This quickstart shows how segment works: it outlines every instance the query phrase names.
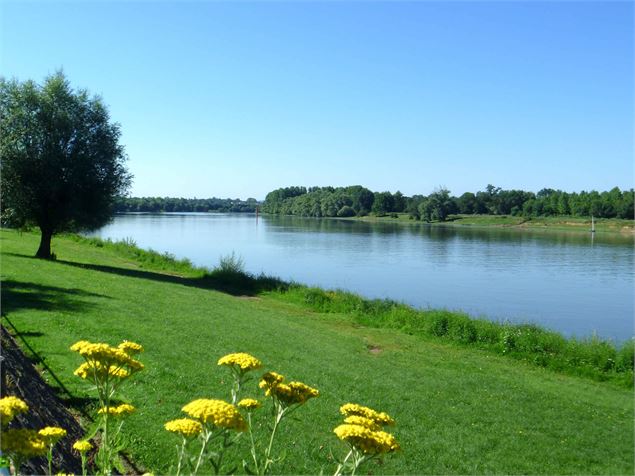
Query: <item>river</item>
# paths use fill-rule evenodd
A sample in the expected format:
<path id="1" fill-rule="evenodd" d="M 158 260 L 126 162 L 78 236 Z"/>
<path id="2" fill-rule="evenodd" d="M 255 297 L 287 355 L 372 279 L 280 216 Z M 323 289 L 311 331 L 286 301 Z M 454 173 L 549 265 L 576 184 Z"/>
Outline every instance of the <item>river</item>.
<path id="1" fill-rule="evenodd" d="M 628 235 L 532 230 L 432 226 L 424 224 L 372 223 L 345 220 L 266 216 L 256 217 L 252 214 L 168 213 L 117 215 L 113 222 L 92 235 L 115 240 L 131 238 L 141 247 L 171 253 L 180 258 L 188 258 L 196 265 L 214 267 L 221 257 L 234 252 L 244 260 L 246 270 L 257 274 L 261 272 L 288 280 L 324 287 L 350 290 L 371 298 L 390 298 L 416 306 L 462 310 L 474 316 L 506 321 L 536 323 L 569 336 L 586 337 L 594 334 L 620 342 L 634 336 L 635 237 Z"/>

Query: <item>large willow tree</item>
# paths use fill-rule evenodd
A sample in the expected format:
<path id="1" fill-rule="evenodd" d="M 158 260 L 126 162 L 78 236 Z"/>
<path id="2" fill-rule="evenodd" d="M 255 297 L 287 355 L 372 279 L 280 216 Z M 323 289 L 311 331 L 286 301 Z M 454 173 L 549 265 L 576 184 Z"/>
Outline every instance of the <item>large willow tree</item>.
<path id="1" fill-rule="evenodd" d="M 59 72 L 46 78 L 42 86 L 30 81 L 22 82 L 0 78 L 0 142 L 2 213 L 3 222 L 18 227 L 38 227 L 41 231 L 41 241 L 36 257 L 51 259 L 51 237 L 58 232 L 95 230 L 111 220 L 116 198 L 125 194 L 130 185 L 131 176 L 125 167 L 126 155 L 119 141 L 121 134 L 119 124 L 111 122 L 106 108 L 99 97 L 91 96 L 84 90 L 74 91 L 63 73 Z"/>

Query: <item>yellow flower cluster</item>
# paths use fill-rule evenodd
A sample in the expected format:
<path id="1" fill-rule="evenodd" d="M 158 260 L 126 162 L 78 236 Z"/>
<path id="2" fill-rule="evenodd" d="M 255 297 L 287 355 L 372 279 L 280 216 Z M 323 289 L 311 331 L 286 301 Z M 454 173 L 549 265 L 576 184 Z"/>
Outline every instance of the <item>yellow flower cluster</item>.
<path id="1" fill-rule="evenodd" d="M 377 431 L 373 431 L 364 426 L 352 424 L 342 424 L 334 429 L 334 433 L 342 440 L 347 442 L 352 446 L 367 454 L 379 454 L 386 453 L 398 450 L 399 446 L 393 435 L 381 430 Z"/>
<path id="2" fill-rule="evenodd" d="M 221 400 L 209 399 L 197 399 L 184 406 L 182 410 L 191 417 L 197 419 L 206 424 L 211 424 L 219 428 L 232 429 L 241 432 L 247 430 L 247 425 L 245 421 L 234 405 Z"/>
<path id="3" fill-rule="evenodd" d="M 345 415 L 344 424 L 340 425 L 334 429 L 334 433 L 342 440 L 347 442 L 353 447 L 367 454 L 381 454 L 395 451 L 399 449 L 399 445 L 393 435 L 382 430 L 382 425 L 393 425 L 394 421 L 389 415 L 383 412 L 378 412 L 370 408 L 356 404 L 351 403 L 347 403 L 340 408 L 340 412 Z"/>
<path id="4" fill-rule="evenodd" d="M 16 454 L 27 458 L 44 455 L 47 451 L 47 445 L 45 439 L 40 436 L 37 431 L 29 429 L 10 429 L 3 432 L 2 438 L 0 441 L 0 447 L 3 453 L 8 454 Z"/>
<path id="5" fill-rule="evenodd" d="M 272 387 L 281 383 L 284 381 L 284 376 L 281 375 L 275 372 L 266 372 L 261 378 L 259 385 L 260 388 L 267 388 Z"/>
<path id="6" fill-rule="evenodd" d="M 2 426 L 6 426 L 13 420 L 16 415 L 20 413 L 24 413 L 28 411 L 28 405 L 22 400 L 14 396 L 9 396 L 0 399 L 0 421 Z"/>
<path id="7" fill-rule="evenodd" d="M 240 371 L 245 372 L 252 370 L 258 369 L 262 367 L 262 362 L 249 354 L 245 353 L 233 353 L 221 357 L 218 361 L 219 366 L 223 365 L 232 367 L 236 367 L 240 369 Z"/>
<path id="8" fill-rule="evenodd" d="M 93 448 L 93 446 L 89 441 L 83 440 L 77 440 L 73 445 L 73 449 L 74 449 L 80 453 L 85 453 L 89 451 Z"/>
<path id="9" fill-rule="evenodd" d="M 245 398 L 238 402 L 237 406 L 241 408 L 243 408 L 247 410 L 253 410 L 258 408 L 262 406 L 262 405 L 258 400 L 249 398 Z"/>
<path id="10" fill-rule="evenodd" d="M 381 430 L 381 426 L 371 419 L 361 416 L 356 415 L 352 415 L 344 418 L 344 423 L 348 424 L 361 426 L 367 428 L 372 431 L 376 431 Z"/>
<path id="11" fill-rule="evenodd" d="M 103 407 L 98 410 L 98 414 L 107 414 L 114 417 L 122 417 L 127 416 L 134 412 L 135 410 L 134 406 L 127 404 L 120 404 L 119 406 L 113 407 L 114 406 L 107 407 Z"/>
<path id="12" fill-rule="evenodd" d="M 129 355 L 135 355 L 141 352 L 143 352 L 143 348 L 140 344 L 130 341 L 124 340 L 120 345 L 119 343 L 118 348 L 122 350 L 128 354 Z"/>
<path id="13" fill-rule="evenodd" d="M 38 433 L 45 441 L 47 445 L 52 445 L 62 438 L 66 436 L 67 432 L 63 429 L 58 427 L 46 427 L 38 431 Z"/>
<path id="14" fill-rule="evenodd" d="M 174 433 L 179 434 L 186 438 L 192 438 L 198 436 L 202 431 L 202 426 L 200 422 L 186 418 L 178 419 L 167 422 L 164 426 L 167 431 Z"/>
<path id="15" fill-rule="evenodd" d="M 291 382 L 288 384 L 281 383 L 285 380 L 283 376 L 274 372 L 269 372 L 263 375 L 259 383 L 259 387 L 265 390 L 265 395 L 274 398 L 287 405 L 300 404 L 304 404 L 309 398 L 319 397 L 319 391 L 301 382 Z"/>
<path id="16" fill-rule="evenodd" d="M 118 366 L 112 365 L 107 367 L 100 362 L 90 361 L 82 364 L 74 371 L 74 375 L 81 377 L 79 378 L 87 379 L 96 377 L 101 380 L 105 379 L 107 375 L 121 379 L 127 378 L 130 374 L 130 371 Z"/>
<path id="17" fill-rule="evenodd" d="M 383 425 L 393 425 L 394 421 L 389 415 L 383 412 L 378 412 L 370 408 L 358 404 L 348 403 L 341 406 L 340 411 L 343 415 L 348 416 L 355 415 L 364 417 L 372 420 L 378 424 Z"/>
<path id="18" fill-rule="evenodd" d="M 132 358 L 129 352 L 132 351 L 136 353 L 135 349 L 143 350 L 139 344 L 125 341 L 118 347 L 113 347 L 104 343 L 93 343 L 83 340 L 71 345 L 70 350 L 77 352 L 86 359 L 86 363 L 78 368 L 74 373 L 83 378 L 90 376 L 98 378 L 106 378 L 109 376 L 114 376 L 120 378 L 128 377 L 131 373 L 142 370 L 144 367 L 142 363 Z"/>

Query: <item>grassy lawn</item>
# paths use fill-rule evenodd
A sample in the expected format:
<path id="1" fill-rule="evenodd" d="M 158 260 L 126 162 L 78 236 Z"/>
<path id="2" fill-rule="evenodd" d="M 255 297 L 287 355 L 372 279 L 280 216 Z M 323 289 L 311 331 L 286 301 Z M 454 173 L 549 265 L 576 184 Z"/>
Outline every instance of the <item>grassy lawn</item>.
<path id="1" fill-rule="evenodd" d="M 276 446 L 287 454 L 273 469 L 274 473 L 332 473 L 335 467 L 330 454 L 342 455 L 344 448 L 331 431 L 339 422 L 338 407 L 345 402 L 357 402 L 388 412 L 398 421 L 394 432 L 404 450 L 387 459 L 381 467 L 368 467 L 372 474 L 462 474 L 485 473 L 510 474 L 634 474 L 633 391 L 619 386 L 561 374 L 482 351 L 422 339 L 395 330 L 366 328 L 346 314 L 315 312 L 296 304 L 265 295 L 234 296 L 197 286 L 195 281 L 140 268 L 140 264 L 110 249 L 102 249 L 65 238 L 55 238 L 52 245 L 59 261 L 47 262 L 33 259 L 39 236 L 2 230 L 2 309 L 21 336 L 69 391 L 76 406 L 89 396 L 86 383 L 72 374 L 81 359 L 67 348 L 80 338 L 116 344 L 125 338 L 141 343 L 147 350 L 140 357 L 147 367 L 124 390 L 125 398 L 139 408 L 126 425 L 131 457 L 142 467 L 165 474 L 174 460 L 176 439 L 163 430 L 163 422 L 181 416 L 180 408 L 194 398 L 229 398 L 228 373 L 215 365 L 218 357 L 230 352 L 249 352 L 262 360 L 267 368 L 320 389 L 321 397 L 308 402 L 283 429 Z M 235 448 L 234 455 L 247 449 L 246 440 Z M 252 382 L 250 395 L 261 396 Z"/>

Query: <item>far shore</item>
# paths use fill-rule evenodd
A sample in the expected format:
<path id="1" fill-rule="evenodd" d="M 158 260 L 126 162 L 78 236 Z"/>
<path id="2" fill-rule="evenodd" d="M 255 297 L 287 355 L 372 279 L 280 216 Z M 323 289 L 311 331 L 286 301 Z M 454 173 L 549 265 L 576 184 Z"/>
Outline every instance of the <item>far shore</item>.
<path id="1" fill-rule="evenodd" d="M 583 233 L 591 233 L 592 227 L 591 218 L 586 218 L 566 216 L 552 217 L 526 217 L 507 215 L 451 215 L 444 221 L 426 222 L 412 218 L 406 213 L 392 213 L 382 216 L 373 215 L 346 217 L 321 217 L 317 219 L 341 220 L 374 223 L 391 223 L 407 225 L 419 225 L 447 227 L 492 228 L 522 230 L 569 231 Z M 595 232 L 626 235 L 635 235 L 635 220 L 612 218 L 596 218 L 595 223 Z M 150 212 L 117 212 L 116 215 L 144 214 L 183 213 L 191 214 L 220 213 L 237 213 L 254 214 L 254 212 L 223 212 L 219 211 L 197 212 L 166 212 L 162 211 Z M 260 211 L 257 215 L 264 216 L 274 215 Z M 299 215 L 280 215 L 292 217 Z"/>
<path id="2" fill-rule="evenodd" d="M 409 218 L 408 213 L 401 213 L 382 216 L 369 215 L 362 217 L 338 217 L 336 219 L 369 222 L 375 222 L 409 224 L 424 224 L 432 226 L 441 226 L 485 228 L 508 228 L 518 230 L 541 230 L 570 231 L 590 233 L 592 228 L 591 218 L 569 217 L 537 217 L 531 218 L 506 215 L 450 215 L 446 221 L 428 223 Z M 635 221 L 631 220 L 612 218 L 600 218 L 595 220 L 595 233 L 604 233 L 635 234 Z"/>

